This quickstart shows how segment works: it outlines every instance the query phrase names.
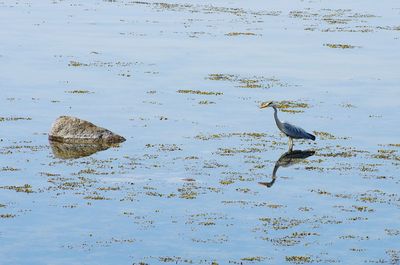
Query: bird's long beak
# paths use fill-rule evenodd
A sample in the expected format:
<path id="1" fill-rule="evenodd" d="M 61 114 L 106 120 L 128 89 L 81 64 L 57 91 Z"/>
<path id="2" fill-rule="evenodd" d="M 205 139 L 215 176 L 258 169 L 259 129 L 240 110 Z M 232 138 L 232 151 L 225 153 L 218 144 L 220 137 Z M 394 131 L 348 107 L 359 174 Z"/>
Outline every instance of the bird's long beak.
<path id="1" fill-rule="evenodd" d="M 267 105 L 260 105 L 260 107 L 258 108 L 263 109 L 268 107 L 268 105 Z"/>

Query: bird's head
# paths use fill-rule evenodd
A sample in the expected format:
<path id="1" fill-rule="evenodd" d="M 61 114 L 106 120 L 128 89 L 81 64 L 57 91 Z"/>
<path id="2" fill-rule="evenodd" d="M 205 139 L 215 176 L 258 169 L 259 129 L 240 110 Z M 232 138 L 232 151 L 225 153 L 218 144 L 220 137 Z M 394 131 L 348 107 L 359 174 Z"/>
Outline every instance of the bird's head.
<path id="1" fill-rule="evenodd" d="M 262 102 L 260 106 L 260 109 L 263 109 L 269 107 L 276 107 L 276 106 L 273 101 L 269 101 L 267 102 Z"/>

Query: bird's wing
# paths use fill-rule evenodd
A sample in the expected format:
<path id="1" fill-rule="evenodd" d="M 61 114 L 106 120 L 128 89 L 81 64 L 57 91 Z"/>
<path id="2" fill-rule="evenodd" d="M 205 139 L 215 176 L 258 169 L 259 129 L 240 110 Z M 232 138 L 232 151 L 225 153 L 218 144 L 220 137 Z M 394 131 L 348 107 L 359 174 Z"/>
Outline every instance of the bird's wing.
<path id="1" fill-rule="evenodd" d="M 287 122 L 283 122 L 282 125 L 282 131 L 287 135 L 290 137 L 295 138 L 301 138 L 310 139 L 310 134 L 308 133 L 303 129 L 297 126 L 291 124 Z"/>

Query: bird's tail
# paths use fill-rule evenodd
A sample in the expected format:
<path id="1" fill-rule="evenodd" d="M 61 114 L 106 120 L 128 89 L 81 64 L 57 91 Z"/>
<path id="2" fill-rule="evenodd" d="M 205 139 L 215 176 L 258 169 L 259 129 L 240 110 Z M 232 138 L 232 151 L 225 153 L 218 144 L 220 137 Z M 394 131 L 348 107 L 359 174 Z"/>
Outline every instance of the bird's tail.
<path id="1" fill-rule="evenodd" d="M 312 134 L 308 133 L 307 134 L 310 138 L 311 140 L 315 141 L 316 137 Z"/>

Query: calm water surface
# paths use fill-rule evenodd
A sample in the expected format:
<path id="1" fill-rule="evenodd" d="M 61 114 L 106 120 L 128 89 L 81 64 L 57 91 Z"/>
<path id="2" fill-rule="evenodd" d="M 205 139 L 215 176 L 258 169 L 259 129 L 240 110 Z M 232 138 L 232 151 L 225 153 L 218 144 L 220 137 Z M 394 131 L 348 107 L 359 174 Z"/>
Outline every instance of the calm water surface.
<path id="1" fill-rule="evenodd" d="M 0 204 L 0 259 L 2 264 L 142 264 L 330 264 L 398 264 L 400 260 L 400 177 L 399 104 L 400 64 L 400 3 L 396 1 L 217 1 L 164 2 L 106 1 L 47 1 L 0 1 L 0 8 Z M 67 159 L 53 150 L 46 137 L 53 121 L 60 115 L 76 116 L 112 130 L 128 138 L 123 144 L 81 158 Z M 270 100 L 280 102 L 283 111 L 278 116 L 317 134 L 316 142 L 295 141 L 295 149 L 316 151 L 314 155 L 302 158 L 285 156 L 287 141 L 276 128 L 271 109 L 259 110 L 259 103 Z M 272 181 L 274 166 L 276 179 Z"/>

